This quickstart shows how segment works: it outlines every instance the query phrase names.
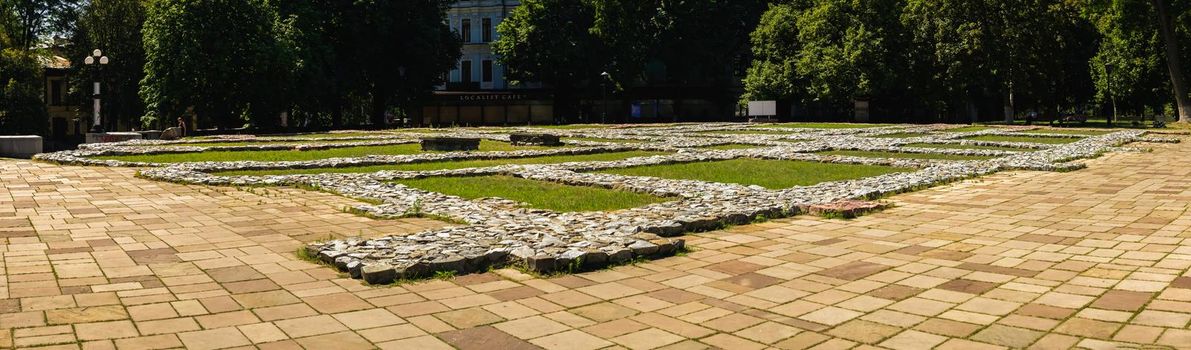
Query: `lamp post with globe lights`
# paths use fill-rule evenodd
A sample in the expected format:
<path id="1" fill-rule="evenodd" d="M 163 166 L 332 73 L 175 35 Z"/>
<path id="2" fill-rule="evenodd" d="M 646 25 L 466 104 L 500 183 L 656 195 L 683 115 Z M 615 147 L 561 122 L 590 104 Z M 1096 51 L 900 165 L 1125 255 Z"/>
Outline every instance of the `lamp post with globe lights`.
<path id="1" fill-rule="evenodd" d="M 93 125 L 91 129 L 91 133 L 103 133 L 104 129 L 101 123 L 101 109 L 100 82 L 102 74 L 102 68 L 109 63 L 109 57 L 102 55 L 102 50 L 95 49 L 92 54 L 84 59 L 84 63 L 89 66 L 96 65 L 97 78 L 93 85 Z"/>

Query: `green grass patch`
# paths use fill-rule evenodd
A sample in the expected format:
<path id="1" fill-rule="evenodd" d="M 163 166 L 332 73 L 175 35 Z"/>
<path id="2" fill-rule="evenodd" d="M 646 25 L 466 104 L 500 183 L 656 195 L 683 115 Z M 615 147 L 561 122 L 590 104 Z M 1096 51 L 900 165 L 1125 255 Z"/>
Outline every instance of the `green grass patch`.
<path id="1" fill-rule="evenodd" d="M 259 170 L 252 170 L 221 172 L 213 173 L 214 175 L 227 176 L 253 176 L 276 175 L 314 174 L 325 173 L 369 173 L 387 170 L 396 171 L 422 171 L 487 167 L 511 164 L 546 164 L 587 161 L 615 161 L 629 158 L 668 154 L 664 152 L 633 151 L 621 152 L 601 153 L 577 155 L 565 155 L 538 157 L 448 161 L 441 161 L 401 164 L 366 166 L 301 169 Z"/>
<path id="2" fill-rule="evenodd" d="M 922 143 L 905 144 L 906 147 L 912 147 L 946 149 L 963 149 L 986 150 L 1015 151 L 1015 152 L 1030 151 L 1030 149 L 1017 148 L 1013 147 L 991 146 L 972 145 L 950 144 Z"/>
<path id="3" fill-rule="evenodd" d="M 875 136 L 872 137 L 879 138 L 908 138 L 928 136 L 930 135 L 926 133 L 906 133 L 894 133 Z"/>
<path id="4" fill-rule="evenodd" d="M 305 134 L 293 135 L 289 137 L 314 139 L 325 138 L 336 138 L 357 137 L 380 136 L 392 136 L 392 133 L 384 132 L 344 132 L 342 133 L 321 133 Z M 286 135 L 278 135 L 283 137 Z"/>
<path id="5" fill-rule="evenodd" d="M 980 136 L 968 137 L 964 139 L 979 141 L 1010 142 L 1023 142 L 1049 144 L 1063 144 L 1072 143 L 1081 139 L 1077 138 L 1044 137 L 1018 136 L 989 135 L 984 135 Z"/>
<path id="6" fill-rule="evenodd" d="M 851 123 L 779 123 L 781 124 L 759 125 L 756 127 L 770 127 L 793 128 L 825 129 L 845 129 L 866 128 L 888 126 L 891 124 L 873 124 Z"/>
<path id="7" fill-rule="evenodd" d="M 947 132 L 968 132 L 981 131 L 985 130 L 992 129 L 992 127 L 984 126 L 975 125 L 971 126 L 967 126 L 958 128 L 944 130 Z"/>
<path id="8" fill-rule="evenodd" d="M 766 147 L 762 145 L 738 144 L 727 144 L 723 145 L 709 146 L 696 147 L 700 149 L 719 150 L 725 150 L 748 149 Z"/>
<path id="9" fill-rule="evenodd" d="M 187 143 L 189 144 L 174 144 L 160 145 L 163 147 L 218 147 L 243 146 L 258 146 L 281 145 L 290 145 L 294 146 L 301 145 L 311 145 L 334 144 L 354 142 L 359 142 L 382 141 L 379 139 L 375 140 L 355 140 L 333 141 L 269 141 L 265 140 L 255 141 L 217 142 Z"/>
<path id="10" fill-rule="evenodd" d="M 596 142 L 619 143 L 641 143 L 646 142 L 642 140 L 624 139 L 601 138 L 587 137 L 568 137 L 566 138 L 560 138 L 564 143 L 568 141 L 583 141 Z"/>
<path id="11" fill-rule="evenodd" d="M 834 151 L 819 152 L 815 154 L 826 155 L 835 155 L 874 158 L 922 159 L 951 160 L 984 160 L 996 158 L 989 156 L 950 155 L 946 154 L 922 153 L 891 152 L 869 151 L 847 150 L 836 150 Z"/>
<path id="12" fill-rule="evenodd" d="M 607 125 L 597 124 L 567 124 L 565 125 L 533 125 L 528 127 L 532 128 L 555 129 L 580 129 L 605 128 Z"/>
<path id="13" fill-rule="evenodd" d="M 698 133 L 711 134 L 736 135 L 762 135 L 766 134 L 771 135 L 787 135 L 791 132 L 780 131 L 762 130 L 721 130 L 719 131 L 704 131 Z"/>
<path id="14" fill-rule="evenodd" d="M 909 172 L 915 169 L 883 166 L 843 164 L 797 161 L 754 159 L 732 159 L 734 160 L 657 165 L 605 170 L 600 173 L 636 176 L 648 176 L 673 179 L 683 179 L 762 186 L 771 189 L 782 189 L 797 186 L 805 186 L 825 182 L 862 178 L 897 172 Z"/>
<path id="15" fill-rule="evenodd" d="M 435 177 L 394 181 L 400 184 L 429 191 L 462 197 L 468 199 L 496 197 L 527 203 L 530 208 L 545 209 L 560 212 L 599 211 L 624 209 L 673 200 L 674 199 L 639 193 L 586 186 L 573 186 L 550 182 L 524 179 L 508 176 L 480 176 L 476 177 Z"/>
<path id="16" fill-rule="evenodd" d="M 1112 130 L 1097 130 L 1075 129 L 1037 129 L 1033 130 L 1024 131 L 1021 133 L 1036 134 L 1054 134 L 1077 135 L 1095 136 L 1107 134 L 1115 131 Z"/>
<path id="17" fill-rule="evenodd" d="M 106 156 L 94 157 L 98 159 L 117 160 L 135 162 L 169 163 L 211 161 L 299 161 L 346 157 L 360 157 L 370 155 L 398 155 L 424 153 L 418 143 L 393 145 L 349 147 L 303 151 L 289 150 L 263 151 L 221 151 L 155 154 L 148 155 Z M 478 151 L 505 151 L 547 148 L 536 146 L 514 146 L 508 143 L 488 140 L 482 140 Z"/>

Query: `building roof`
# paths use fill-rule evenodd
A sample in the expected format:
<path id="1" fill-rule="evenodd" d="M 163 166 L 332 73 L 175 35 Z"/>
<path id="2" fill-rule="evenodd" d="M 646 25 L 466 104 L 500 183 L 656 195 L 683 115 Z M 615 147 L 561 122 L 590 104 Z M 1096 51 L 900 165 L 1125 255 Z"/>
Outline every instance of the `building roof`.
<path id="1" fill-rule="evenodd" d="M 49 69 L 69 69 L 71 66 L 71 61 L 63 57 L 55 55 L 50 55 L 48 56 L 42 56 L 38 58 L 43 67 Z"/>

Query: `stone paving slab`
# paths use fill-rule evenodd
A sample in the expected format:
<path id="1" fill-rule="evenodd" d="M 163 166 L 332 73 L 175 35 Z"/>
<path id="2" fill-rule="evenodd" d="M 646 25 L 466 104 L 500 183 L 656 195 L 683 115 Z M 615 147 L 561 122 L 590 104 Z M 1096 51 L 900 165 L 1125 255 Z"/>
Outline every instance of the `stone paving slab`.
<path id="1" fill-rule="evenodd" d="M 660 127 L 569 131 L 552 137 L 571 136 L 631 139 L 643 142 L 622 145 L 584 141 L 591 147 L 502 152 L 460 152 L 328 159 L 288 162 L 199 162 L 174 164 L 140 172 L 143 177 L 171 182 L 247 186 L 290 185 L 320 189 L 353 198 L 374 200 L 380 204 L 360 206 L 354 210 L 378 217 L 432 216 L 454 219 L 460 226 L 410 235 L 325 241 L 309 244 L 304 253 L 375 285 L 398 280 L 422 278 L 440 273 L 462 274 L 514 265 L 540 273 L 599 268 L 635 260 L 669 256 L 684 249 L 685 240 L 669 237 L 767 218 L 789 217 L 837 201 L 883 196 L 1006 170 L 1074 170 L 1084 166 L 1074 160 L 1093 157 L 1129 142 L 1148 139 L 1142 131 L 1120 131 L 1094 136 L 1041 133 L 1019 133 L 1032 127 L 1001 128 L 953 133 L 954 125 L 909 125 L 843 130 L 804 130 L 763 126 L 759 129 L 783 134 L 733 135 L 732 142 L 755 142 L 767 147 L 729 150 L 708 150 L 688 147 L 724 142 L 708 134 L 743 131 L 753 125 L 726 123 L 708 123 Z M 433 176 L 468 176 L 499 174 L 543 181 L 629 190 L 677 199 L 616 212 L 564 213 L 518 208 L 517 203 L 500 199 L 470 200 L 389 183 L 393 180 Z M 776 190 L 734 184 L 589 173 L 583 171 L 675 163 L 746 158 L 899 166 L 919 170 Z M 612 149 L 671 150 L 670 154 L 610 161 L 510 165 L 452 170 L 252 176 L 217 176 L 208 172 L 222 170 L 298 168 L 453 159 L 520 157 L 536 155 L 607 151 Z M 37 159 L 69 164 L 102 164 L 111 166 L 162 165 L 96 160 L 89 155 L 176 152 L 177 148 L 159 147 L 164 143 L 126 142 L 90 146 L 83 150 L 38 155 Z M 916 153 L 985 154 L 1000 157 L 976 161 L 938 161 L 818 155 L 813 152 L 834 149 L 879 150 Z M 905 146 L 931 142 L 973 142 L 1035 150 L 1030 152 L 918 148 Z M 512 134 L 475 129 L 445 129 L 438 134 L 507 141 Z M 966 140 L 974 136 L 1010 136 L 1031 140 L 1043 137 L 1071 140 L 1063 145 L 1028 142 L 993 142 Z M 262 137 L 280 142 L 293 138 Z M 396 136 L 397 143 L 409 136 Z"/>
<path id="2" fill-rule="evenodd" d="M 1191 218 L 1185 214 L 1191 201 L 1191 144 L 1145 144 L 1153 153 L 1111 153 L 1074 172 L 1010 172 L 892 197 L 893 208 L 849 221 L 803 216 L 687 236 L 689 254 L 607 270 L 541 279 L 511 269 L 397 286 L 373 287 L 295 257 L 293 252 L 305 241 L 352 235 L 378 236 L 429 230 L 443 224 L 426 220 L 372 220 L 341 212 L 351 201 L 327 194 L 282 188 L 244 190 L 153 182 L 133 177 L 134 169 L 73 167 L 0 159 L 0 347 L 98 348 L 462 348 L 608 348 L 874 348 L 911 349 L 1191 347 L 1191 249 L 1187 249 Z"/>

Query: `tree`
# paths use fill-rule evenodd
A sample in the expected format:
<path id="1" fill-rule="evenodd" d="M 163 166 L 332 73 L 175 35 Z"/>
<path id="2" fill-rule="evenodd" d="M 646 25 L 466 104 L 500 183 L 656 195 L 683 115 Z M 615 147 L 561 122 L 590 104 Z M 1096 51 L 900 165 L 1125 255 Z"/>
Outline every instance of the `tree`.
<path id="1" fill-rule="evenodd" d="M 30 51 L 19 49 L 9 48 L 0 50 L 0 134 L 32 134 L 45 135 L 48 130 L 48 115 L 42 97 L 42 68 L 38 59 Z"/>
<path id="2" fill-rule="evenodd" d="M 461 54 L 461 41 L 445 23 L 446 11 L 453 2 L 449 0 L 417 0 L 401 1 L 379 0 L 356 0 L 348 15 L 350 37 L 348 54 L 356 70 L 350 75 L 353 86 L 370 99 L 370 120 L 373 127 L 385 127 L 387 122 L 385 117 L 391 104 L 400 105 L 402 111 L 407 111 L 413 101 L 421 99 L 435 86 L 443 83 L 445 74 L 454 67 Z"/>
<path id="3" fill-rule="evenodd" d="M 597 82 L 606 65 L 609 50 L 590 30 L 595 22 L 594 8 L 589 1 L 557 0 L 523 0 L 498 27 L 499 39 L 492 44 L 493 50 L 507 70 L 505 75 L 513 81 L 537 81 L 547 84 L 555 89 L 555 113 L 565 120 L 578 117 L 578 100 L 575 89 Z"/>
<path id="4" fill-rule="evenodd" d="M 90 109 L 91 82 L 103 81 L 104 116 L 109 120 L 104 124 L 110 127 L 118 125 L 139 125 L 144 114 L 144 104 L 138 95 L 139 85 L 144 76 L 145 56 L 142 33 L 147 4 L 145 0 L 92 0 L 82 9 L 67 51 L 70 59 L 75 62 L 69 75 L 72 95 L 84 110 Z M 94 49 L 101 49 L 105 55 L 111 59 L 111 63 L 102 67 L 101 73 L 95 65 L 78 64 Z"/>
<path id="5" fill-rule="evenodd" d="M 796 63 L 796 72 L 807 79 L 807 92 L 810 97 L 828 104 L 847 108 L 856 98 L 901 96 L 905 87 L 901 67 L 906 67 L 903 48 L 909 47 L 899 16 L 903 3 L 898 0 L 855 1 L 851 0 L 820 0 L 798 18 L 798 40 L 801 46 Z"/>
<path id="6" fill-rule="evenodd" d="M 225 128 L 239 127 L 249 120 L 261 127 L 274 127 L 278 113 L 286 103 L 278 103 L 275 89 L 289 82 L 281 78 L 292 63 L 275 35 L 275 29 L 280 22 L 275 9 L 262 0 L 158 0 L 150 5 L 144 27 L 145 73 L 140 92 L 147 109 L 147 123 L 182 115 L 190 107 L 199 117 L 200 123 Z"/>
<path id="7" fill-rule="evenodd" d="M 744 100 L 799 100 L 805 96 L 805 91 L 801 88 L 805 82 L 797 71 L 797 60 L 802 47 L 799 37 L 798 19 L 805 8 L 787 3 L 770 6 L 762 16 L 756 30 L 751 33 L 753 60 L 743 81 L 745 89 Z"/>
<path id="8" fill-rule="evenodd" d="M 53 32 L 69 32 L 79 6 L 80 0 L 0 0 L 0 25 L 11 41 L 14 47 L 27 49 L 32 48 L 43 35 Z"/>
<path id="9" fill-rule="evenodd" d="M 1182 65 L 1182 55 L 1180 47 L 1180 39 L 1177 37 L 1167 0 L 1151 0 L 1156 13 L 1155 20 L 1158 24 L 1158 31 L 1163 42 L 1165 56 L 1172 89 L 1176 103 L 1179 122 L 1191 122 L 1191 98 L 1188 94 L 1188 88 Z"/>
<path id="10" fill-rule="evenodd" d="M 349 76 L 354 68 L 348 51 L 353 41 L 348 32 L 348 17 L 352 2 L 343 0 L 312 0 L 308 1 L 278 1 L 278 11 L 287 31 L 284 40 L 292 49 L 295 64 L 291 76 L 295 83 L 290 87 L 293 103 L 292 116 L 317 124 L 325 116 L 332 127 L 340 127 L 343 123 L 343 111 L 346 107 L 349 93 Z"/>
<path id="11" fill-rule="evenodd" d="M 1089 68 L 1094 78 L 1098 98 L 1103 106 L 1110 102 L 1109 90 L 1125 111 L 1141 114 L 1148 108 L 1155 112 L 1161 111 L 1163 105 L 1170 101 L 1170 70 L 1164 68 L 1166 59 L 1157 23 L 1154 19 L 1153 9 L 1146 0 L 1095 0 L 1084 3 L 1084 14 L 1095 26 L 1102 38 L 1098 51 L 1089 63 Z M 1110 78 L 1105 69 L 1110 63 L 1114 68 Z"/>

